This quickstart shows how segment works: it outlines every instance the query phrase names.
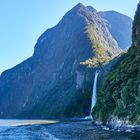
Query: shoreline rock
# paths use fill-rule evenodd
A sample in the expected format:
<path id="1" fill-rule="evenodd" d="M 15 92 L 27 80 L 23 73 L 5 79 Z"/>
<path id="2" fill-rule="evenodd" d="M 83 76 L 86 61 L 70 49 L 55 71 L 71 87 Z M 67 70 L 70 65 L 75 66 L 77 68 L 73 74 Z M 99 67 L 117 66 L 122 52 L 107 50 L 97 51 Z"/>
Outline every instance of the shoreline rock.
<path id="1" fill-rule="evenodd" d="M 105 130 L 111 130 L 125 132 L 134 132 L 135 133 L 140 132 L 140 125 L 134 125 L 130 123 L 130 122 L 126 120 L 127 121 L 121 120 L 117 117 L 113 117 L 108 121 L 107 121 L 105 125 L 102 121 L 96 120 L 97 121 L 93 120 L 92 123 L 93 124 L 99 126 L 105 126 L 103 127 L 104 129 Z"/>

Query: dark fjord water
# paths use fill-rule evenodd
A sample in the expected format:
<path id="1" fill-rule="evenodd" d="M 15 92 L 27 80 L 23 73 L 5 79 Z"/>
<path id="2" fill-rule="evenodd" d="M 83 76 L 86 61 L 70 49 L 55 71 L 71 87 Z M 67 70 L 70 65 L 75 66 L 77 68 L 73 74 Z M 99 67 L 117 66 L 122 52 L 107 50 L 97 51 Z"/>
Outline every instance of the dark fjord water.
<path id="1" fill-rule="evenodd" d="M 99 127 L 92 125 L 90 121 L 70 121 L 65 122 L 45 121 L 38 121 L 32 120 L 34 121 L 22 120 L 0 120 L 0 140 L 140 140 L 140 134 L 128 133 L 112 131 L 107 131 L 100 127 Z"/>

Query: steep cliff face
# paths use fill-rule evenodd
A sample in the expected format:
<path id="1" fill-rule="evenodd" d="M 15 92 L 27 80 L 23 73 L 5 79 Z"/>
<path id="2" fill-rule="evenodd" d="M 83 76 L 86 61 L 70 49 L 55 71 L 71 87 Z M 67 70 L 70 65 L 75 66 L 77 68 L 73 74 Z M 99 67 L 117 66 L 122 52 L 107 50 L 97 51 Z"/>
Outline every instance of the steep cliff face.
<path id="1" fill-rule="evenodd" d="M 118 68 L 113 69 L 109 74 L 107 80 L 105 80 L 101 89 L 98 97 L 98 101 L 94 110 L 93 113 L 94 118 L 97 119 L 101 120 L 105 122 L 112 120 L 112 118 L 116 117 L 123 121 L 128 122 L 132 124 L 140 124 L 140 107 L 139 109 L 140 103 L 140 27 L 140 4 L 138 4 L 138 6 L 134 20 L 133 27 L 133 42 L 131 47 L 128 52 L 128 53 L 125 54 L 123 59 L 117 67 Z"/>
<path id="2" fill-rule="evenodd" d="M 108 27 L 104 21 L 96 11 L 92 12 L 88 8 L 81 4 L 79 4 L 68 12 L 56 26 L 46 31 L 41 35 L 36 44 L 33 56 L 13 68 L 6 71 L 1 74 L 0 79 L 0 117 L 4 117 L 41 118 L 53 118 L 68 117 L 83 116 L 87 115 L 90 102 L 91 93 L 93 80 L 94 69 L 86 68 L 86 66 L 80 65 L 80 62 L 83 62 L 89 59 L 98 58 L 99 55 L 105 57 L 112 59 L 115 56 L 122 52 L 114 38 L 112 36 L 108 29 Z"/>
<path id="3" fill-rule="evenodd" d="M 100 16 L 108 21 L 109 31 L 110 31 L 112 35 L 118 43 L 120 47 L 124 50 L 126 50 L 130 47 L 132 40 L 132 19 L 129 17 L 117 12 L 113 11 L 107 11 L 105 12 L 99 12 Z"/>
<path id="4" fill-rule="evenodd" d="M 133 45 L 136 46 L 140 44 L 140 4 L 139 2 L 138 6 L 134 19 L 135 19 L 133 23 L 133 30 L 132 35 Z"/>

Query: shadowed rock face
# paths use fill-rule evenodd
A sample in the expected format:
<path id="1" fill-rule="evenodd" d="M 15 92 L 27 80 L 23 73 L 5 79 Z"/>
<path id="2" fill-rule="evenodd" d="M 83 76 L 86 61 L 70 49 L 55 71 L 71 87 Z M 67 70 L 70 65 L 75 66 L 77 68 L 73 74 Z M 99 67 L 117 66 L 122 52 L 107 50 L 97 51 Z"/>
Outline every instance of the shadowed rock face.
<path id="1" fill-rule="evenodd" d="M 134 19 L 135 19 L 133 23 L 133 34 L 132 35 L 133 45 L 136 46 L 140 44 L 140 1 L 137 7 L 137 11 L 136 11 Z"/>
<path id="2" fill-rule="evenodd" d="M 100 16 L 105 19 L 106 19 L 109 25 L 109 31 L 110 31 L 112 35 L 118 43 L 118 44 L 123 50 L 127 50 L 131 45 L 132 39 L 131 40 L 132 36 L 132 19 L 129 17 L 114 11 L 108 11 L 104 12 L 99 12 Z"/>
<path id="3" fill-rule="evenodd" d="M 87 115 L 87 111 L 90 104 L 90 100 L 94 73 L 94 69 L 90 69 L 85 66 L 80 65 L 80 62 L 84 62 L 86 59 L 97 57 L 99 52 L 98 49 L 103 52 L 104 57 L 108 57 L 112 58 L 122 52 L 117 43 L 109 31 L 105 21 L 99 16 L 97 12 L 91 12 L 88 8 L 81 4 L 79 4 L 68 12 L 56 26 L 44 32 L 39 38 L 36 44 L 33 56 L 13 68 L 6 71 L 1 74 L 0 79 L 0 117 L 6 117 L 11 118 L 15 117 L 30 118 L 49 118 L 72 117 L 83 116 Z"/>

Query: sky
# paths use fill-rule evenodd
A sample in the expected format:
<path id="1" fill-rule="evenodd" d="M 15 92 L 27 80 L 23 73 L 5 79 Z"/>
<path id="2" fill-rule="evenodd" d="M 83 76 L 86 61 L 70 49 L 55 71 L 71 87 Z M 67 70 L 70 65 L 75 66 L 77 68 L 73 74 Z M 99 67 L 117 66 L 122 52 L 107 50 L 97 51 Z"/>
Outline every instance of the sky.
<path id="1" fill-rule="evenodd" d="M 80 2 L 87 6 L 88 5 L 90 5 L 99 11 L 114 10 L 129 16 L 133 18 L 139 0 L 0 0 L 0 73 L 20 63 L 24 60 L 32 56 L 34 49 L 34 47 L 36 43 L 39 36 L 48 28 L 52 27 L 58 23 L 67 11 L 68 11 L 73 7 Z"/>

